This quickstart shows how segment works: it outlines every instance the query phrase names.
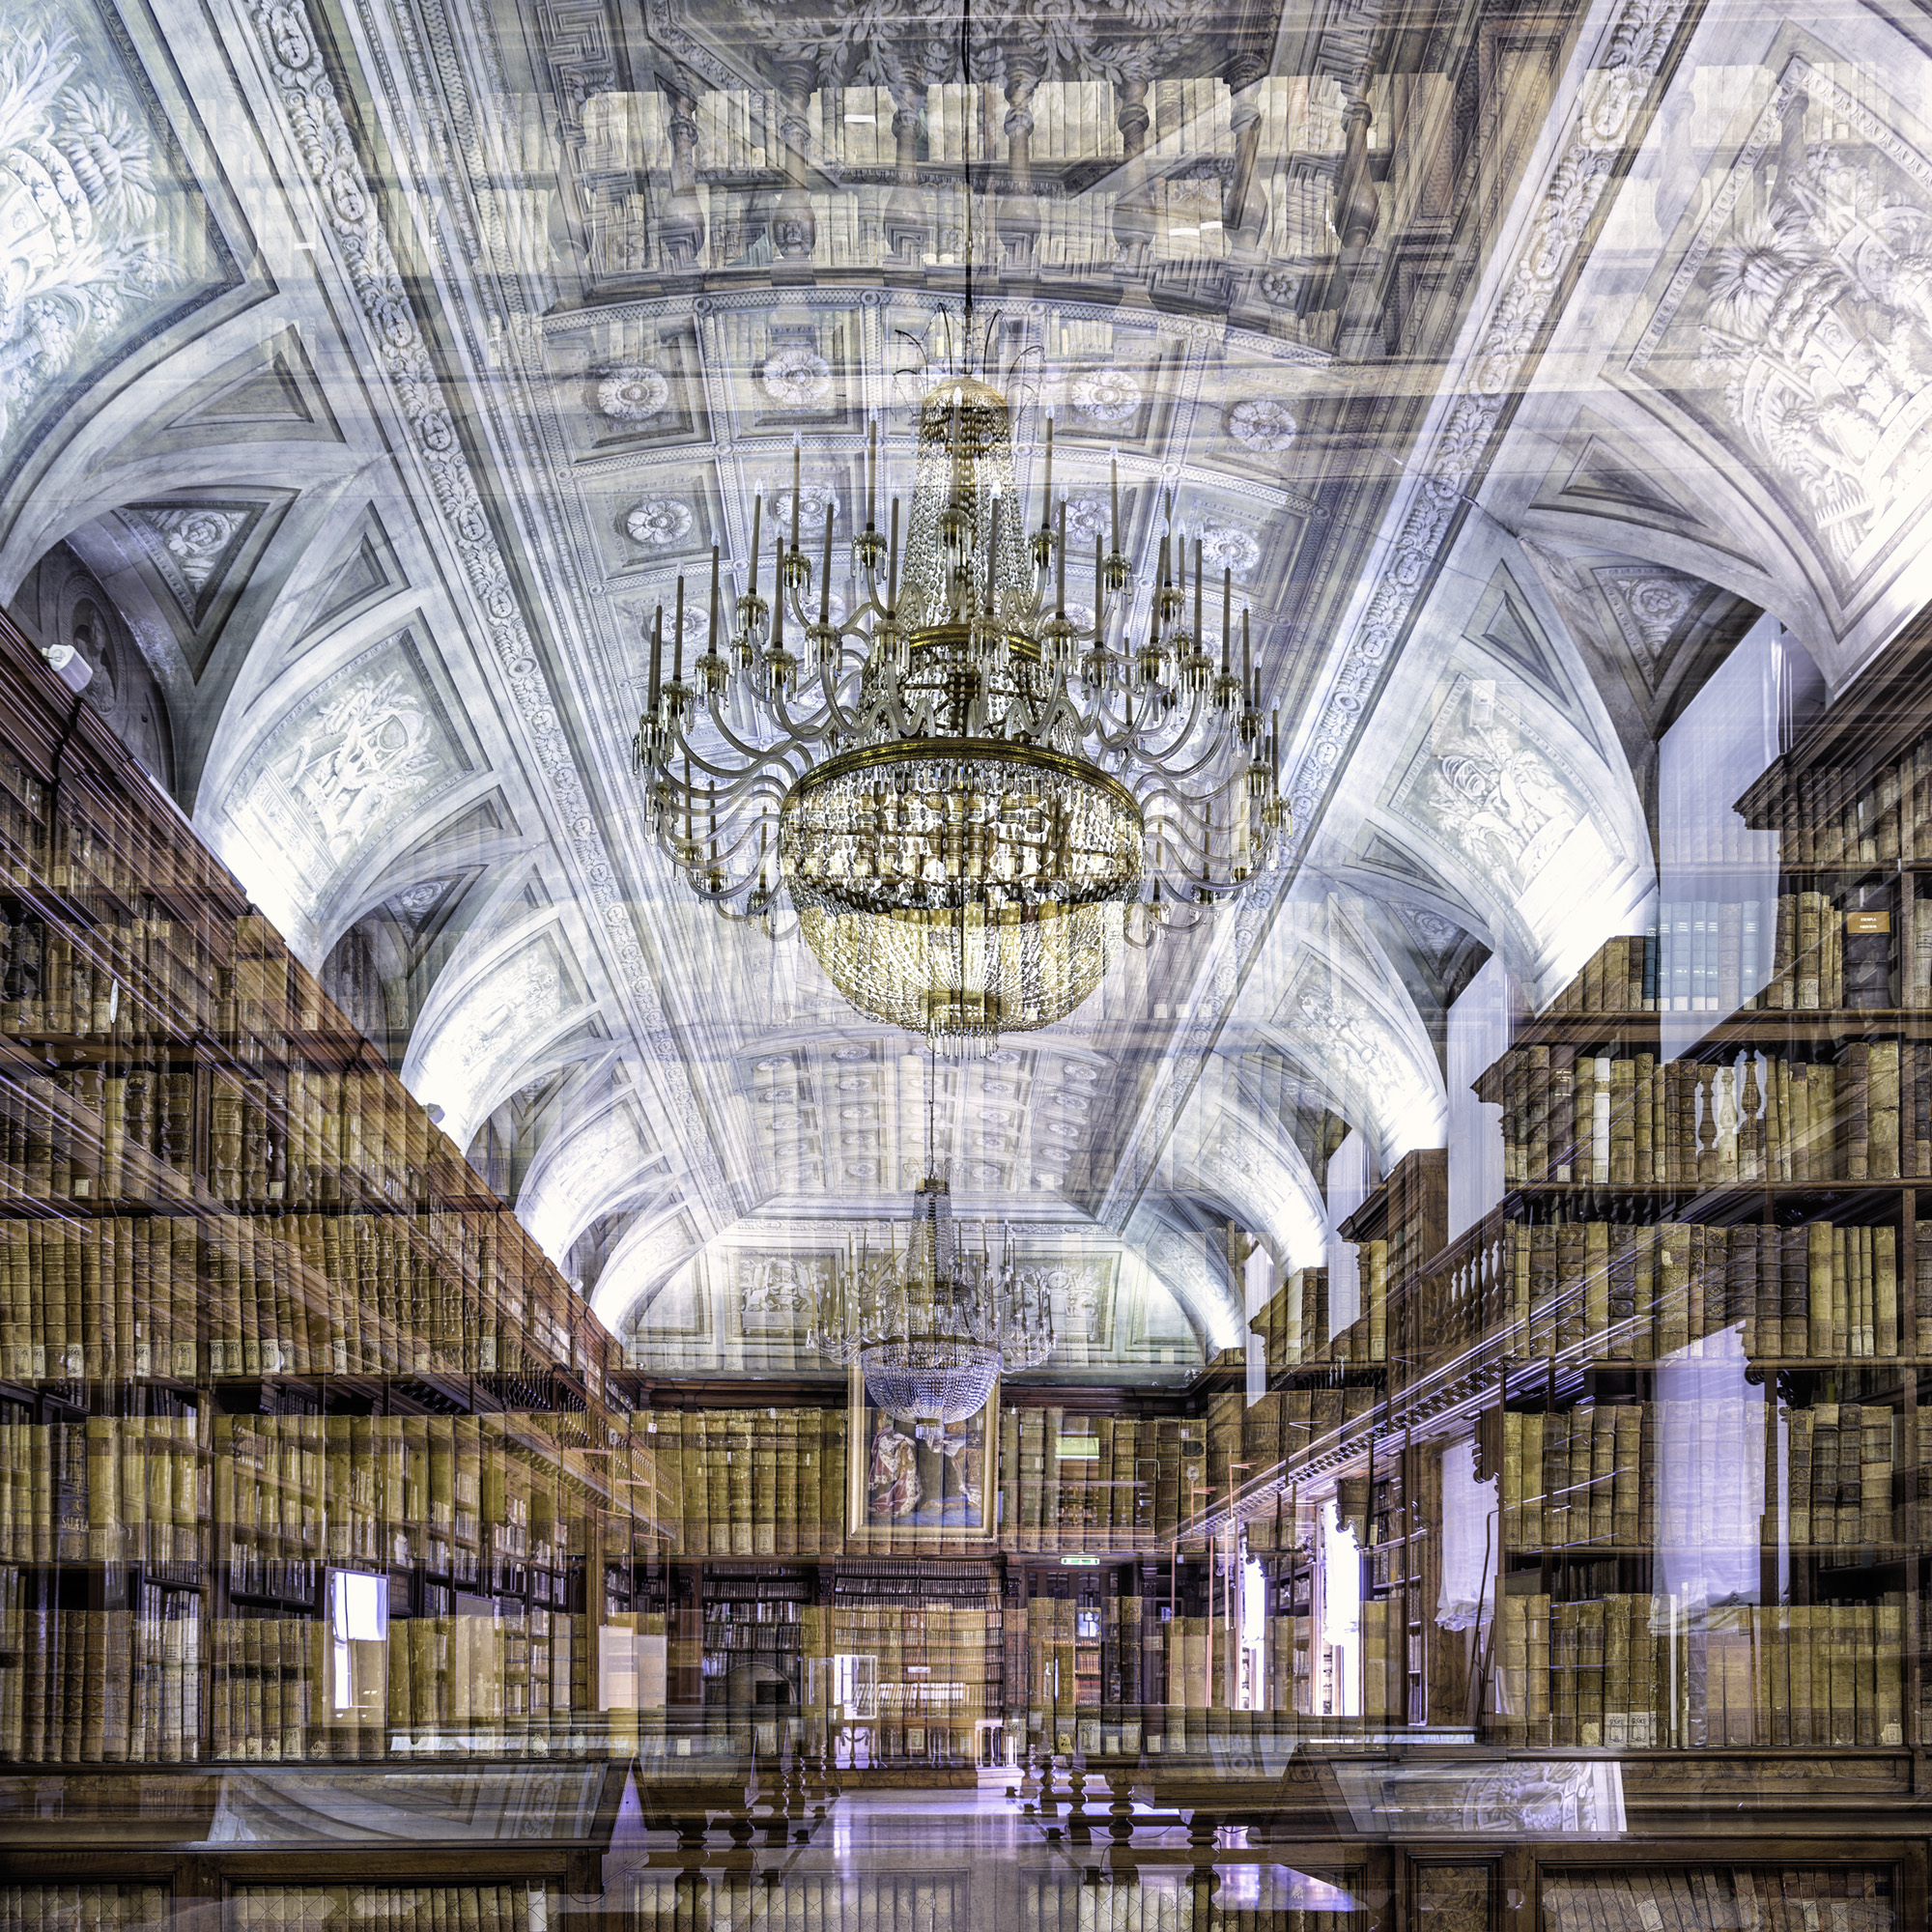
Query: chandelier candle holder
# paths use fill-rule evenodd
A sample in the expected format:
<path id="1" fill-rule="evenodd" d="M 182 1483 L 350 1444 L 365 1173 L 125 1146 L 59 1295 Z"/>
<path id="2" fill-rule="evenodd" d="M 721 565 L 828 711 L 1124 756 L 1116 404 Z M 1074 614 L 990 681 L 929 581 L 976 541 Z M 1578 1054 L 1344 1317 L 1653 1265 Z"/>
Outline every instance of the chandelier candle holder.
<path id="1" fill-rule="evenodd" d="M 1051 1356 L 1055 1340 L 1047 1274 L 1016 1264 L 1003 1229 L 997 1259 L 982 1224 L 978 1253 L 957 1237 L 947 1180 L 930 1175 L 916 1189 L 902 1245 L 895 1224 L 883 1253 L 870 1252 L 863 1238 L 848 1243 L 847 1256 L 816 1296 L 809 1324 L 808 1345 L 843 1367 L 856 1362 L 872 1404 L 930 1441 L 982 1410 L 1002 1376 L 1038 1367 Z"/>
<path id="2" fill-rule="evenodd" d="M 800 451 L 794 446 L 789 524 L 766 568 L 763 497 L 754 499 L 748 586 L 724 623 L 714 548 L 707 643 L 686 676 L 683 581 L 679 580 L 667 679 L 662 608 L 652 627 L 648 695 L 633 747 L 651 835 L 696 892 L 733 915 L 768 917 L 788 896 L 806 943 L 855 1009 L 953 1050 L 1061 1020 L 1099 984 L 1122 934 L 1144 944 L 1183 906 L 1213 906 L 1272 862 L 1289 819 L 1279 781 L 1279 716 L 1264 720 L 1244 609 L 1236 669 L 1231 574 L 1222 573 L 1218 655 L 1205 636 L 1202 548 L 1169 524 L 1146 619 L 1131 636 L 1134 579 L 1122 549 L 1118 458 L 1111 468 L 1111 541 L 1094 538 L 1091 622 L 1068 615 L 1066 504 L 1054 497 L 1052 424 L 1047 422 L 1036 524 L 1030 530 L 1014 470 L 1012 410 L 998 387 L 959 373 L 934 383 L 916 419 L 912 502 L 902 529 L 898 497 L 879 528 L 877 422 L 867 428 L 865 527 L 851 542 L 856 609 L 832 617 L 833 510 L 828 506 L 814 559 L 802 545 Z"/>

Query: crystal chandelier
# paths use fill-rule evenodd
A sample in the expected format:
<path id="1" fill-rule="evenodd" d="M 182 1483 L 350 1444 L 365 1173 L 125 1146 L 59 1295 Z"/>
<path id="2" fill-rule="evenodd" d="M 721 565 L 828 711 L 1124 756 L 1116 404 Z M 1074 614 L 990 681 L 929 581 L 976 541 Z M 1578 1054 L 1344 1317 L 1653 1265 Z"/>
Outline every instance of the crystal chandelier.
<path id="1" fill-rule="evenodd" d="M 649 695 L 634 743 L 651 834 L 697 893 L 738 913 L 764 914 L 788 894 L 807 944 L 854 1008 L 944 1046 L 1048 1025 L 1070 1013 L 1099 983 L 1122 930 L 1144 934 L 1169 922 L 1174 904 L 1208 905 L 1234 893 L 1272 857 L 1288 817 L 1279 785 L 1279 718 L 1264 724 L 1245 611 L 1236 670 L 1231 577 L 1223 572 L 1218 661 L 1205 635 L 1202 549 L 1172 530 L 1161 539 L 1159 580 L 1133 637 L 1133 580 L 1121 545 L 1116 463 L 1111 549 L 1094 539 L 1091 622 L 1068 615 L 1065 502 L 1053 499 L 1049 421 L 1037 528 L 1023 529 L 1009 402 L 995 387 L 961 374 L 935 383 L 917 418 L 912 511 L 903 534 L 896 497 L 884 535 L 876 526 L 877 425 L 868 436 L 866 528 L 852 544 L 859 608 L 835 622 L 831 612 L 834 511 L 828 507 L 816 560 L 801 548 L 799 453 L 794 449 L 790 528 L 764 577 L 762 498 L 753 502 L 751 578 L 727 635 L 721 631 L 716 550 L 707 646 L 685 677 L 682 581 L 666 681 L 661 611 L 653 629 Z"/>
<path id="2" fill-rule="evenodd" d="M 895 1226 L 883 1255 L 855 1242 L 813 1311 L 809 1345 L 842 1366 L 857 1362 L 872 1404 L 928 1438 L 980 1412 L 1002 1375 L 1040 1366 L 1050 1357 L 1055 1342 L 1047 1274 L 1016 1264 L 1004 1235 L 997 1261 L 982 1226 L 978 1254 L 956 1236 L 947 1180 L 931 1174 L 916 1188 L 903 1242 Z"/>
<path id="3" fill-rule="evenodd" d="M 1002 389 L 958 367 L 930 384 L 914 426 L 912 497 L 902 540 L 899 498 L 879 530 L 877 420 L 867 431 L 865 529 L 852 540 L 854 609 L 832 615 L 834 505 L 827 503 L 815 564 L 803 546 L 801 454 L 794 445 L 788 525 L 765 578 L 763 497 L 753 499 L 748 584 L 723 631 L 716 548 L 705 648 L 685 679 L 684 585 L 679 580 L 668 682 L 663 680 L 663 609 L 653 626 L 648 696 L 634 743 L 650 833 L 696 891 L 735 916 L 766 917 L 788 895 L 808 947 L 859 1011 L 952 1048 L 1058 1022 L 1099 984 L 1122 932 L 1144 944 L 1184 905 L 1212 906 L 1271 860 L 1288 818 L 1279 784 L 1279 719 L 1264 722 L 1245 610 L 1236 672 L 1231 574 L 1223 571 L 1218 666 L 1204 628 L 1202 541 L 1193 540 L 1191 621 L 1187 546 L 1169 512 L 1156 582 L 1142 603 L 1122 545 L 1118 459 L 1111 464 L 1111 543 L 1094 537 L 1091 617 L 1069 612 L 1066 504 L 1054 498 L 1052 423 L 1047 421 L 1036 525 L 1029 530 L 1014 465 L 1013 411 Z M 974 192 L 972 158 L 966 159 L 963 343 L 973 344 Z M 958 57 L 970 84 L 974 41 L 962 12 Z"/>
<path id="4" fill-rule="evenodd" d="M 1084 623 L 1067 609 L 1066 504 L 1053 496 L 1053 423 L 1047 423 L 1036 526 L 1024 527 L 1010 403 L 994 384 L 954 368 L 927 387 L 912 438 L 912 512 L 901 534 L 898 497 L 879 530 L 879 424 L 866 432 L 866 528 L 852 539 L 854 608 L 833 617 L 833 503 L 813 561 L 802 544 L 802 463 L 793 444 L 789 543 L 777 527 L 767 600 L 761 496 L 753 502 L 750 581 L 722 631 L 717 548 L 711 554 L 711 621 L 690 683 L 684 675 L 684 581 L 679 580 L 667 685 L 662 608 L 651 631 L 651 677 L 634 749 L 650 833 L 696 891 L 733 916 L 766 918 L 788 895 L 810 952 L 857 1010 L 952 1050 L 1060 1021 L 1098 986 L 1122 932 L 1144 945 L 1184 906 L 1212 907 L 1271 860 L 1285 827 L 1279 719 L 1262 720 L 1262 684 L 1242 611 L 1237 675 L 1231 574 L 1222 572 L 1219 668 L 1203 627 L 1201 537 L 1194 539 L 1191 621 L 1187 549 L 1169 503 L 1157 581 L 1143 603 L 1122 546 L 1119 459 L 1111 467 L 1111 544 L 1094 536 L 1094 604 Z M 974 172 L 967 155 L 963 342 L 974 341 Z M 957 54 L 971 83 L 970 8 L 960 15 Z"/>

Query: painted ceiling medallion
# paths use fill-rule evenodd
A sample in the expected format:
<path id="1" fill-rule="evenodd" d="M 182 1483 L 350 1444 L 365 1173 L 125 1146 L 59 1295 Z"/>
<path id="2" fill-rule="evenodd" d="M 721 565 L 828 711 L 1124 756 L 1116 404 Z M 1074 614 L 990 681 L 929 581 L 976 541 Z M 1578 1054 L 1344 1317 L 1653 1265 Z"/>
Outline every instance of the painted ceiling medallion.
<path id="1" fill-rule="evenodd" d="M 652 498 L 641 501 L 626 513 L 624 524 L 625 531 L 633 540 L 647 547 L 663 549 L 690 535 L 695 519 L 690 504 L 674 498 Z"/>
<path id="2" fill-rule="evenodd" d="M 1230 434 L 1247 448 L 1260 453 L 1272 453 L 1287 449 L 1298 433 L 1298 423 L 1284 403 L 1270 398 L 1252 398 L 1236 403 L 1227 414 L 1227 426 Z"/>
<path id="3" fill-rule="evenodd" d="M 652 366 L 627 363 L 612 370 L 600 381 L 597 391 L 597 409 L 611 421 L 634 425 L 646 423 L 663 412 L 670 397 L 670 384 L 664 374 Z"/>
<path id="4" fill-rule="evenodd" d="M 776 348 L 767 358 L 760 373 L 761 384 L 771 400 L 787 409 L 807 409 L 823 401 L 834 387 L 831 368 L 826 358 L 803 343 L 790 343 Z"/>
<path id="5" fill-rule="evenodd" d="M 1139 381 L 1128 371 L 1110 365 L 1087 372 L 1075 380 L 1071 387 L 1071 398 L 1074 410 L 1094 422 L 1113 424 L 1123 422 L 1132 417 L 1142 405 L 1145 393 Z"/>

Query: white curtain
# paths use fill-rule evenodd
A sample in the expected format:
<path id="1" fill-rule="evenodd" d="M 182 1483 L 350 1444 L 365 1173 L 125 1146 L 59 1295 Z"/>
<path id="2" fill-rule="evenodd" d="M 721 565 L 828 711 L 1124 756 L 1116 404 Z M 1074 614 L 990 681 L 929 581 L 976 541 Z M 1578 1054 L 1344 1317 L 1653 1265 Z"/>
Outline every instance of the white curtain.
<path id="1" fill-rule="evenodd" d="M 1366 1199 L 1378 1181 L 1367 1139 L 1360 1130 L 1350 1130 L 1328 1162 L 1324 1191 L 1328 1213 L 1326 1256 L 1330 1334 L 1339 1333 L 1362 1313 L 1357 1249 L 1335 1231 Z"/>
<path id="2" fill-rule="evenodd" d="M 1675 1352 L 1659 1364 L 1656 1494 L 1659 1598 L 1676 1600 L 1682 1609 L 1758 1602 L 1760 1586 L 1760 1519 L 1764 1508 L 1765 1450 L 1764 1389 L 1747 1382 L 1741 1332 L 1736 1326 Z"/>
<path id="3" fill-rule="evenodd" d="M 1480 1483 L 1475 1476 L 1475 1444 L 1465 1440 L 1446 1448 L 1442 1460 L 1442 1511 L 1441 1583 L 1435 1614 L 1436 1625 L 1450 1631 L 1469 1630 L 1493 1613 L 1493 1577 L 1496 1565 L 1497 1481 L 1493 1477 Z"/>
<path id="4" fill-rule="evenodd" d="M 1823 703 L 1823 682 L 1807 654 L 1773 618 L 1760 618 L 1664 734 L 1659 746 L 1659 825 L 1660 877 L 1658 988 L 1663 1058 L 1683 1053 L 1768 979 L 1776 928 L 1778 843 L 1776 832 L 1750 830 L 1732 807 Z M 1735 981 L 1721 962 L 1737 957 Z"/>
<path id="5" fill-rule="evenodd" d="M 1476 1079 L 1510 1048 L 1515 1021 L 1523 1010 L 1520 987 L 1506 971 L 1499 955 L 1492 954 L 1448 1009 L 1446 1036 L 1448 1104 L 1448 1235 L 1451 1239 L 1469 1228 L 1501 1200 L 1503 1189 L 1502 1107 L 1479 1100 L 1472 1089 Z"/>
<path id="6" fill-rule="evenodd" d="M 1334 1683 L 1335 1715 L 1358 1715 L 1360 1710 L 1360 1624 L 1362 1553 L 1350 1530 L 1340 1523 L 1336 1500 L 1332 1498 L 1323 1505 L 1321 1516 L 1321 1634 L 1322 1642 L 1337 1650 Z"/>

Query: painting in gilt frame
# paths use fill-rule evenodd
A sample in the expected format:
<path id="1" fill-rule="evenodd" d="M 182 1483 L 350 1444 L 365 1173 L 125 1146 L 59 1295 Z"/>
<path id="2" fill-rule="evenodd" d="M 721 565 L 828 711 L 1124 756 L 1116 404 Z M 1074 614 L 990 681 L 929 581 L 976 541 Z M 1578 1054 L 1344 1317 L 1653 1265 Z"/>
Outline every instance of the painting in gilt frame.
<path id="1" fill-rule="evenodd" d="M 908 1425 L 895 1421 L 870 1400 L 858 1366 L 851 1370 L 848 1474 L 848 1520 L 853 1534 L 931 1543 L 992 1542 L 998 1529 L 999 1389 L 997 1383 L 984 1407 L 971 1420 L 947 1427 L 942 1442 L 923 1438 Z"/>

